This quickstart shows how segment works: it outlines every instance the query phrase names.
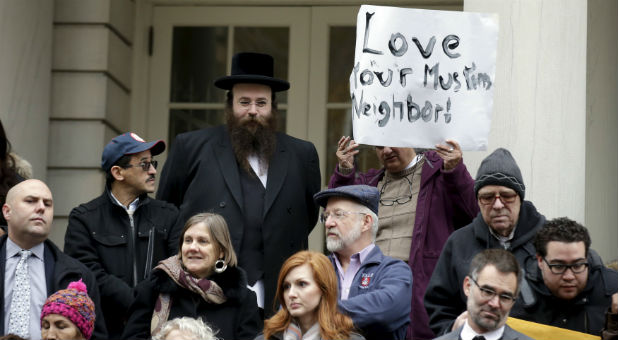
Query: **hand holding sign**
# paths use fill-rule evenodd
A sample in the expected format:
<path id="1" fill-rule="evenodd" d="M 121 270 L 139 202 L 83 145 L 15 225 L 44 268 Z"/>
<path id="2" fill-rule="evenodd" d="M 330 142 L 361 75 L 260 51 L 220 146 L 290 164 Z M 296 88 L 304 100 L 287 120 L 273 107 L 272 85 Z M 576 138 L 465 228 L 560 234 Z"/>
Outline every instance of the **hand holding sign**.
<path id="1" fill-rule="evenodd" d="M 336 153 L 338 159 L 339 169 L 343 168 L 348 169 L 354 168 L 354 156 L 359 152 L 357 149 L 359 145 L 352 139 L 348 136 L 342 136 L 338 143 L 338 147 Z"/>
<path id="2" fill-rule="evenodd" d="M 461 162 L 462 158 L 462 152 L 460 146 L 456 141 L 447 138 L 446 143 L 450 145 L 436 144 L 436 151 L 443 160 L 443 169 L 447 171 L 451 171 Z"/>

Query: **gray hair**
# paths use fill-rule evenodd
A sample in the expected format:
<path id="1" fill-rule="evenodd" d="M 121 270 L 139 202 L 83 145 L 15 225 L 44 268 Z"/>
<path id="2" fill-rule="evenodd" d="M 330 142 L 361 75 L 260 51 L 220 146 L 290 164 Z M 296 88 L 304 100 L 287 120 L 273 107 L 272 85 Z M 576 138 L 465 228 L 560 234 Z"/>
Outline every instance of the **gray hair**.
<path id="1" fill-rule="evenodd" d="M 357 204 L 359 205 L 359 211 L 365 214 L 370 216 L 372 219 L 372 242 L 375 242 L 379 224 L 379 220 L 377 214 L 375 214 L 372 210 L 365 206 L 361 204 Z"/>
<path id="2" fill-rule="evenodd" d="M 215 336 L 214 330 L 204 322 L 200 318 L 196 319 L 188 317 L 179 317 L 165 322 L 159 332 L 153 336 L 152 340 L 164 340 L 171 331 L 176 330 L 186 333 L 191 333 L 194 339 L 209 340 L 218 340 Z"/>

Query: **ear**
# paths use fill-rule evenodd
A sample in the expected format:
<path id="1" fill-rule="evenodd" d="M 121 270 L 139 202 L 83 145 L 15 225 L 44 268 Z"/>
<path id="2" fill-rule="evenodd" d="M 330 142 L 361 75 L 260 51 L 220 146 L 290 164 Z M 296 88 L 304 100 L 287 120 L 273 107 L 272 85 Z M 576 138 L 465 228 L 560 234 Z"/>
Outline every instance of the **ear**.
<path id="1" fill-rule="evenodd" d="M 543 268 L 542 267 L 544 264 L 543 258 L 538 254 L 536 254 L 537 262 L 539 268 Z"/>
<path id="2" fill-rule="evenodd" d="M 361 216 L 363 216 L 363 221 L 362 232 L 369 231 L 367 230 L 371 231 L 373 223 L 373 221 L 371 215 L 366 214 Z"/>
<path id="3" fill-rule="evenodd" d="M 9 205 L 5 203 L 2 207 L 2 212 L 5 220 L 8 221 L 10 220 L 11 210 L 10 206 Z"/>
<path id="4" fill-rule="evenodd" d="M 469 276 L 467 276 L 464 278 L 463 285 L 463 290 L 466 296 L 469 296 L 470 294 L 470 290 L 471 282 Z"/>
<path id="5" fill-rule="evenodd" d="M 218 258 L 222 260 L 224 259 L 225 255 L 223 251 L 221 251 L 219 252 L 219 256 Z"/>
<path id="6" fill-rule="evenodd" d="M 119 166 L 115 165 L 109 170 L 116 181 L 120 181 L 124 180 L 124 176 L 122 174 L 122 170 L 124 169 Z"/>

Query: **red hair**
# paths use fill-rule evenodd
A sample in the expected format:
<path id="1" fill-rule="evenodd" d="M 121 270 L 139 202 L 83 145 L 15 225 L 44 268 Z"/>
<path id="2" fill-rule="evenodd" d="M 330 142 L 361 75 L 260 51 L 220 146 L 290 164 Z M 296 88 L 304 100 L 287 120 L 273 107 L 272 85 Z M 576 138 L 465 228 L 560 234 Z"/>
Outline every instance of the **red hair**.
<path id="1" fill-rule="evenodd" d="M 315 281 L 319 288 L 322 295 L 318 308 L 318 322 L 320 326 L 320 334 L 322 339 L 347 339 L 354 328 L 351 318 L 339 312 L 337 303 L 338 297 L 338 284 L 336 275 L 332 264 L 328 258 L 321 253 L 310 251 L 300 251 L 293 255 L 285 261 L 281 268 L 278 279 L 276 296 L 278 300 L 282 302 L 280 310 L 272 317 L 264 322 L 264 338 L 269 339 L 274 333 L 283 332 L 288 328 L 292 318 L 285 304 L 283 295 L 284 291 L 283 287 L 284 281 L 289 272 L 295 268 L 303 265 L 308 264 L 312 270 Z M 278 308 L 275 303 L 274 309 Z"/>

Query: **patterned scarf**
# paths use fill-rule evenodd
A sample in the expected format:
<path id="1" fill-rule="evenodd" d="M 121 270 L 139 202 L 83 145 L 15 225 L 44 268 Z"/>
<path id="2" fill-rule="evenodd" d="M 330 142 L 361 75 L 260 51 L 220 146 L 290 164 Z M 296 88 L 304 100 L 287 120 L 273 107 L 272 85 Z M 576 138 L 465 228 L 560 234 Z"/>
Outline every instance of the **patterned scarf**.
<path id="1" fill-rule="evenodd" d="M 178 255 L 173 256 L 160 262 L 155 268 L 164 271 L 177 285 L 194 293 L 202 297 L 207 303 L 220 304 L 224 303 L 227 299 L 224 294 L 222 289 L 218 286 L 216 282 L 206 279 L 198 279 L 194 277 L 183 268 Z M 168 319 L 171 308 L 172 299 L 170 295 L 165 293 L 160 293 L 157 299 L 151 322 L 151 334 L 155 334 L 159 332 L 162 326 Z"/>
<path id="2" fill-rule="evenodd" d="M 291 322 L 287 329 L 285 331 L 283 335 L 283 340 L 321 340 L 320 331 L 320 327 L 318 323 L 316 323 L 309 329 L 303 335 L 299 326 L 295 322 Z"/>

